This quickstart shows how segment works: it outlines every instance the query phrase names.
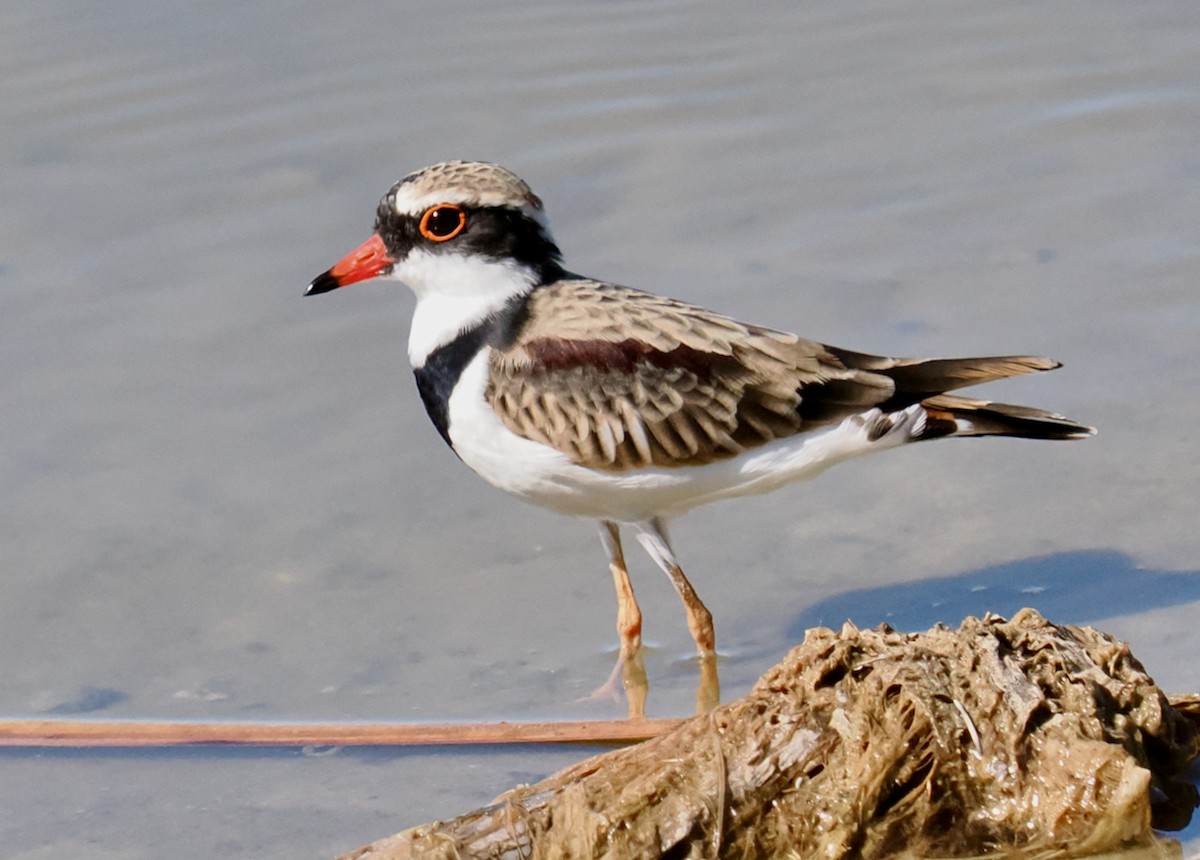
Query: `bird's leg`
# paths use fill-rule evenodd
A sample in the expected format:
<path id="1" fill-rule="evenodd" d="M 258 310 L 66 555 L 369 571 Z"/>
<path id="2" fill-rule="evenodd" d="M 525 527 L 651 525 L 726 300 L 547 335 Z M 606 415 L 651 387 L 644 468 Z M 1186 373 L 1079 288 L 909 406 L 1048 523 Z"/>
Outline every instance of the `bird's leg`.
<path id="1" fill-rule="evenodd" d="M 600 527 L 600 536 L 609 557 L 609 565 L 613 578 L 617 599 L 617 628 L 622 656 L 627 658 L 637 653 L 641 647 L 641 635 L 642 615 L 636 600 L 626 566 L 620 541 L 619 526 L 612 521 L 602 521 Z"/>
<path id="2" fill-rule="evenodd" d="M 684 605 L 687 617 L 687 623 L 702 659 L 713 657 L 715 653 L 715 636 L 711 614 L 700 599 L 683 572 L 669 544 L 663 521 L 658 517 L 638 525 L 638 540 L 658 565 L 670 578 Z"/>
<path id="3" fill-rule="evenodd" d="M 716 663 L 715 638 L 711 614 L 702 602 L 684 574 L 669 544 L 664 523 L 659 517 L 638 525 L 638 539 L 654 560 L 669 576 L 684 604 L 688 626 L 700 655 L 700 679 L 696 692 L 696 713 L 701 714 L 709 712 L 719 703 L 720 693 Z"/>
<path id="4" fill-rule="evenodd" d="M 602 521 L 599 530 L 602 542 L 608 554 L 618 602 L 617 629 L 620 641 L 620 651 L 616 665 L 605 684 L 592 694 L 592 698 L 615 694 L 618 675 L 626 695 L 628 718 L 644 718 L 648 687 L 642 654 L 641 635 L 642 617 L 629 578 L 620 542 L 619 525 L 610 521 Z"/>

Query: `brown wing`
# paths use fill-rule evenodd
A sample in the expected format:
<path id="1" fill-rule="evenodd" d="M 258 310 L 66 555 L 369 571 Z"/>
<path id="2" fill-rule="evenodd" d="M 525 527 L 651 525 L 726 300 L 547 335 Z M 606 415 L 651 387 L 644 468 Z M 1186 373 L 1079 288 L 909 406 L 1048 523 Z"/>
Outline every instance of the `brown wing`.
<path id="1" fill-rule="evenodd" d="M 535 291 L 529 299 L 526 321 L 510 348 L 493 352 L 486 398 L 511 431 L 559 450 L 578 463 L 595 469 L 622 470 L 646 465 L 677 466 L 707 463 L 862 411 L 891 398 L 897 388 L 888 376 L 870 369 L 853 369 L 823 345 L 788 334 L 746 324 L 683 303 L 621 287 L 579 279 L 568 279 Z"/>

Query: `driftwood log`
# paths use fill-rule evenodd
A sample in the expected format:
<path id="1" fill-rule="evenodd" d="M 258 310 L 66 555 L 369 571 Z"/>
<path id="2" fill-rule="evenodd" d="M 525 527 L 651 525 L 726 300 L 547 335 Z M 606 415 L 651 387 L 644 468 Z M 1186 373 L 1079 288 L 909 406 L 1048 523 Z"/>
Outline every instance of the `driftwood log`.
<path id="1" fill-rule="evenodd" d="M 1152 840 L 1152 828 L 1177 829 L 1188 823 L 1198 795 L 1185 776 L 1199 749 L 1196 700 L 1170 703 L 1124 644 L 1094 629 L 1052 625 L 1031 609 L 1008 620 L 994 616 L 967 619 L 957 631 L 939 626 L 925 633 L 815 629 L 746 696 L 650 741 L 590 758 L 532 786 L 513 788 L 487 807 L 448 821 L 419 826 L 344 855 L 343 860 L 398 860 L 402 858 L 880 858 L 902 856 L 970 856 L 1015 850 L 1040 857 L 1076 857 Z"/>

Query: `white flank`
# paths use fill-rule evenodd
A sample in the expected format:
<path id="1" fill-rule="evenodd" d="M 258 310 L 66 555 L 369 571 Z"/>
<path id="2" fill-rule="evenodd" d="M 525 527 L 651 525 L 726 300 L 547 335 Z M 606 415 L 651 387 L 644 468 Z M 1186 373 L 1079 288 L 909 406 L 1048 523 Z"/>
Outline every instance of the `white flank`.
<path id="1" fill-rule="evenodd" d="M 456 452 L 468 466 L 490 483 L 529 502 L 564 514 L 632 523 L 679 515 L 693 508 L 721 499 L 768 492 L 783 485 L 813 478 L 835 464 L 866 453 L 890 448 L 912 440 L 925 424 L 925 410 L 918 405 L 885 416 L 875 409 L 849 418 L 832 427 L 769 443 L 729 459 L 706 465 L 675 468 L 647 468 L 622 472 L 595 471 L 573 463 L 559 451 L 512 433 L 483 399 L 487 378 L 488 350 L 484 350 L 467 366 L 449 400 L 450 435 Z M 871 429 L 883 418 L 891 420 L 890 430 L 872 441 Z"/>
<path id="2" fill-rule="evenodd" d="M 559 476 L 581 468 L 569 461 L 567 457 L 549 446 L 520 437 L 508 429 L 483 397 L 487 381 L 490 349 L 484 348 L 465 368 L 451 394 L 448 404 L 449 434 L 455 451 L 467 465 L 491 484 L 534 503 L 557 509 L 545 500 L 553 498 L 559 491 Z"/>

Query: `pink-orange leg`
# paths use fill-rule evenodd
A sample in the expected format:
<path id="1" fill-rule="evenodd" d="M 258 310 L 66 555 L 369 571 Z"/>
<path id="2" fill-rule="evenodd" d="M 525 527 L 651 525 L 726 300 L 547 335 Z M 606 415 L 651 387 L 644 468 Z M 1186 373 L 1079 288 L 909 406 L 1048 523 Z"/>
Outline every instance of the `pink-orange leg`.
<path id="1" fill-rule="evenodd" d="M 638 540 L 658 565 L 670 578 L 684 605 L 689 630 L 693 636 L 700 658 L 705 659 L 715 655 L 715 635 L 711 613 L 703 603 L 684 574 L 669 544 L 664 523 L 658 517 L 638 525 Z"/>
<path id="2" fill-rule="evenodd" d="M 658 518 L 638 524 L 638 539 L 661 569 L 666 572 L 676 589 L 684 605 L 689 629 L 695 642 L 700 659 L 700 676 L 695 698 L 697 714 L 706 713 L 716 707 L 720 698 L 720 687 L 716 663 L 715 636 L 711 614 L 699 597 L 684 574 L 669 544 L 664 521 Z"/>
<path id="3" fill-rule="evenodd" d="M 620 644 L 620 651 L 617 662 L 608 680 L 593 696 L 615 693 L 618 676 L 627 699 L 627 713 L 630 718 L 644 718 L 648 687 L 643 659 L 641 638 L 642 616 L 634 594 L 621 547 L 618 524 L 608 521 L 601 521 L 600 536 L 608 555 L 617 598 L 617 628 Z"/>
<path id="4" fill-rule="evenodd" d="M 617 628 L 622 656 L 627 658 L 637 653 L 641 647 L 642 614 L 636 600 L 621 547 L 618 524 L 609 521 L 602 521 L 600 528 L 601 539 L 609 556 L 609 565 L 613 578 L 617 601 Z"/>

